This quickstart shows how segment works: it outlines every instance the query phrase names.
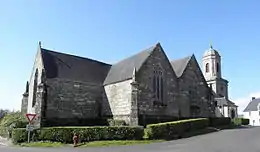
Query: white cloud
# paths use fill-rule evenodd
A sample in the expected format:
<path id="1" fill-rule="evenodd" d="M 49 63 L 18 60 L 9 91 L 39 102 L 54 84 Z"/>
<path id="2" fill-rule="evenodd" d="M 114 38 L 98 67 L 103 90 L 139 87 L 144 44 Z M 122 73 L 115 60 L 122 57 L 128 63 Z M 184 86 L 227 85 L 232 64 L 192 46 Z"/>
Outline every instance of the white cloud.
<path id="1" fill-rule="evenodd" d="M 259 98 L 260 96 L 260 91 L 258 92 L 250 93 L 248 96 L 240 98 L 234 99 L 232 100 L 238 107 L 239 105 L 238 109 L 238 113 L 241 114 L 242 114 L 243 111 L 251 100 L 253 96 L 254 97 Z"/>

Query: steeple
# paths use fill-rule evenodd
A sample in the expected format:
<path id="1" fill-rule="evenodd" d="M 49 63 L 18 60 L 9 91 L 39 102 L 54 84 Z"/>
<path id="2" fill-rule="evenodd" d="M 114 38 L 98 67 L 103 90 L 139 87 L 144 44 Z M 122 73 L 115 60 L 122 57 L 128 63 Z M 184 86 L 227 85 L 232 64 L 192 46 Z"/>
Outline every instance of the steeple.
<path id="1" fill-rule="evenodd" d="M 212 89 L 218 97 L 226 97 L 228 100 L 228 82 L 224 79 L 222 77 L 221 58 L 221 57 L 216 49 L 214 49 L 212 43 L 210 43 L 210 48 L 206 50 L 204 54 L 202 59 L 203 65 L 203 73 L 206 80 L 209 86 L 212 86 Z"/>

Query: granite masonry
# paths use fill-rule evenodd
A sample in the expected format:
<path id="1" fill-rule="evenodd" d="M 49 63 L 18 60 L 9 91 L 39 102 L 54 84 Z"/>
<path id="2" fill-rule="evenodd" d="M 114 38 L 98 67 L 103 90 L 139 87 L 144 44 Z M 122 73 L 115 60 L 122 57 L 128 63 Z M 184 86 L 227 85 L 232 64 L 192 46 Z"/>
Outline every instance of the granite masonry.
<path id="1" fill-rule="evenodd" d="M 216 113 L 215 95 L 211 87 L 209 87 L 194 55 L 189 56 L 179 60 L 169 61 L 162 47 L 159 43 L 115 64 L 109 64 L 86 58 L 45 49 L 39 44 L 30 80 L 26 86 L 26 90 L 23 95 L 22 104 L 22 112 L 37 113 L 37 118 L 34 123 L 36 127 L 67 125 L 106 125 L 106 119 L 122 120 L 129 125 L 142 125 L 151 122 L 159 122 L 163 121 L 194 117 L 214 117 Z"/>

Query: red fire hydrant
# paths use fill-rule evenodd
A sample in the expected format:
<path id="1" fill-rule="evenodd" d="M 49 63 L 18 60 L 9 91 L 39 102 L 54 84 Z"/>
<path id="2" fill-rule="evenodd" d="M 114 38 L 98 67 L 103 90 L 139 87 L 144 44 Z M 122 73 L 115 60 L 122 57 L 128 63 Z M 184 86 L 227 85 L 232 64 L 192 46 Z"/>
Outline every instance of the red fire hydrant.
<path id="1" fill-rule="evenodd" d="M 76 147 L 78 144 L 79 138 L 77 134 L 75 132 L 73 138 L 74 147 Z"/>

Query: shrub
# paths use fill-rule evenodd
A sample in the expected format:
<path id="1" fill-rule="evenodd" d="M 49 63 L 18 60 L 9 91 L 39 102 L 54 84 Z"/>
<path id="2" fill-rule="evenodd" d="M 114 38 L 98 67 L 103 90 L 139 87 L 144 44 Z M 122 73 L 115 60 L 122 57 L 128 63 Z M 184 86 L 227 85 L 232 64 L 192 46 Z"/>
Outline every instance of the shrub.
<path id="1" fill-rule="evenodd" d="M 185 120 L 177 121 L 162 123 L 147 125 L 147 127 L 145 131 L 145 137 L 149 139 L 173 139 L 173 138 L 182 136 L 184 133 L 192 131 L 197 130 L 203 129 L 207 127 L 209 122 L 207 118 L 200 118 L 196 119 L 189 119 Z"/>
<path id="2" fill-rule="evenodd" d="M 249 119 L 241 118 L 235 118 L 232 120 L 233 124 L 238 125 L 248 125 L 249 123 Z"/>
<path id="3" fill-rule="evenodd" d="M 9 137 L 9 135 L 8 128 L 6 127 L 0 127 L 0 136 L 5 137 L 5 138 Z"/>
<path id="4" fill-rule="evenodd" d="M 21 128 L 15 128 L 17 129 L 13 129 L 12 132 L 12 139 L 13 143 L 16 143 L 14 144 L 27 141 L 28 135 L 27 131 L 25 130 L 27 129 Z M 36 132 L 35 130 L 34 132 Z"/>
<path id="5" fill-rule="evenodd" d="M 227 117 L 211 117 L 213 118 L 209 118 L 209 126 L 215 127 L 222 126 L 231 125 L 231 118 Z"/>
<path id="6" fill-rule="evenodd" d="M 9 113 L 5 115 L 1 120 L 0 118 L 0 127 L 8 127 L 12 125 L 17 128 L 21 128 L 20 127 L 24 128 L 26 127 L 26 123 L 28 123 L 27 119 L 26 119 L 25 115 L 22 115 L 21 112 L 16 112 L 12 113 Z"/>
<path id="7" fill-rule="evenodd" d="M 4 115 L 5 116 L 0 119 L 0 136 L 11 138 L 11 133 L 14 127 L 15 128 L 25 128 L 28 123 L 28 122 L 25 116 L 20 112 L 11 112 L 13 113 L 8 113 Z"/>
<path id="8" fill-rule="evenodd" d="M 136 140 L 142 139 L 143 135 L 143 127 L 131 127 L 127 126 L 109 127 L 107 126 L 103 127 L 99 126 L 97 127 L 57 127 L 43 128 L 39 130 L 35 130 L 32 134 L 32 138 L 34 137 L 35 140 L 42 141 L 62 142 L 63 143 L 72 143 L 72 138 L 74 133 L 76 133 L 79 135 L 81 142 L 93 141 L 100 140 L 129 140 L 138 139 Z M 18 128 L 19 129 L 14 129 L 12 133 L 13 141 L 15 143 L 25 142 L 28 138 L 26 130 Z"/>

